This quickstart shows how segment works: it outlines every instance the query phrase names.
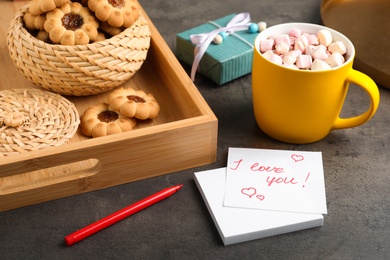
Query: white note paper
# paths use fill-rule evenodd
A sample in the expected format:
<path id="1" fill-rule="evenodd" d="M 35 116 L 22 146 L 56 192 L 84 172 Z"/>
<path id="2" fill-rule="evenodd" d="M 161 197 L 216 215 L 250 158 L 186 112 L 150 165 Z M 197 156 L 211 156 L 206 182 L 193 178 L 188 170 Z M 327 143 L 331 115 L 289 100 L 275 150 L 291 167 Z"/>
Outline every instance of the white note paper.
<path id="1" fill-rule="evenodd" d="M 321 226 L 323 225 L 323 216 L 319 214 L 300 213 L 247 209 L 243 208 L 227 207 L 223 207 L 226 173 L 226 168 L 221 168 L 200 172 L 195 172 L 195 181 L 210 213 L 224 244 L 228 245 L 252 240 L 286 233 Z"/>
<path id="2" fill-rule="evenodd" d="M 240 148 L 231 148 L 229 149 L 225 191 L 224 206 L 278 211 L 308 213 L 323 214 L 327 214 L 326 198 L 322 158 L 322 152 L 314 152 L 260 149 Z"/>

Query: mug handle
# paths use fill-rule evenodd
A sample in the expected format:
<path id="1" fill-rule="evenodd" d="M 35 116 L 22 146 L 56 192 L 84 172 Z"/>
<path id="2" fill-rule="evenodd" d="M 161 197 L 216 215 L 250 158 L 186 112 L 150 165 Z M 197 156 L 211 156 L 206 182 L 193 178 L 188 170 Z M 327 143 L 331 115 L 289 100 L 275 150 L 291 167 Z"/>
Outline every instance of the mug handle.
<path id="1" fill-rule="evenodd" d="M 374 81 L 369 77 L 363 73 L 353 69 L 352 68 L 347 76 L 346 81 L 357 85 L 366 91 L 369 96 L 371 100 L 370 108 L 364 113 L 354 117 L 348 118 L 342 118 L 338 117 L 334 124 L 333 129 L 342 129 L 355 127 L 363 124 L 372 118 L 376 111 L 379 105 L 380 97 L 378 88 Z"/>

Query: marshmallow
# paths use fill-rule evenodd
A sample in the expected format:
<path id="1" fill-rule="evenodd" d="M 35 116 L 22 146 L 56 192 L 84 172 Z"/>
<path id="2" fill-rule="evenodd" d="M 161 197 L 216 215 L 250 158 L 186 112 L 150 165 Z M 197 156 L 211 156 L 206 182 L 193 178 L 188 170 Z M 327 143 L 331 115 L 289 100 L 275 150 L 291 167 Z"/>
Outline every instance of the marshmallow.
<path id="1" fill-rule="evenodd" d="M 292 46 L 292 48 L 295 44 L 295 42 L 297 38 L 295 37 L 291 37 L 290 35 L 290 46 Z"/>
<path id="2" fill-rule="evenodd" d="M 326 60 L 328 57 L 327 50 L 325 46 L 323 45 L 319 45 L 315 47 L 311 50 L 311 55 L 313 59 Z"/>
<path id="3" fill-rule="evenodd" d="M 284 64 L 288 64 L 292 65 L 295 64 L 296 60 L 297 62 L 297 57 L 295 57 L 292 55 L 285 55 L 283 58 L 283 62 Z"/>
<path id="4" fill-rule="evenodd" d="M 285 42 L 289 47 L 290 43 L 290 38 L 288 34 L 277 34 L 279 35 L 275 35 L 275 44 L 277 45 L 281 42 Z"/>
<path id="5" fill-rule="evenodd" d="M 295 42 L 294 46 L 294 50 L 302 50 L 300 51 L 304 52 L 306 47 L 308 44 L 308 40 L 306 36 L 302 35 L 296 39 Z"/>
<path id="6" fill-rule="evenodd" d="M 335 52 L 331 54 L 325 61 L 327 63 L 333 68 L 334 67 L 339 66 L 343 64 L 345 60 L 343 56 L 339 53 L 337 52 Z"/>
<path id="7" fill-rule="evenodd" d="M 267 40 L 262 40 L 259 47 L 264 57 L 274 63 L 290 68 L 309 70 L 325 70 L 341 65 L 346 61 L 343 55 L 347 52 L 346 47 L 342 41 L 334 41 L 330 30 L 320 30 L 315 34 L 303 33 L 298 29 L 293 29 L 287 34 L 276 34 L 268 36 Z"/>
<path id="8" fill-rule="evenodd" d="M 274 54 L 273 50 L 269 50 L 262 54 L 264 57 L 264 59 L 265 57 L 268 61 L 273 54 L 274 56 Z"/>
<path id="9" fill-rule="evenodd" d="M 293 69 L 295 69 L 299 70 L 299 69 L 296 65 L 292 64 L 283 63 L 282 66 Z"/>
<path id="10" fill-rule="evenodd" d="M 320 43 L 326 46 L 328 46 L 333 42 L 333 38 L 331 32 L 327 30 L 323 29 L 320 30 L 316 33 L 318 34 L 316 34 Z"/>
<path id="11" fill-rule="evenodd" d="M 299 51 L 303 52 L 305 51 L 305 47 L 306 47 L 302 41 L 302 39 L 301 41 L 298 37 L 295 41 L 294 48 L 294 50 L 301 50 Z"/>
<path id="12" fill-rule="evenodd" d="M 276 64 L 281 65 L 282 65 L 283 61 L 282 62 L 282 57 L 278 55 L 275 54 L 273 55 L 269 58 L 270 61 Z"/>
<path id="13" fill-rule="evenodd" d="M 300 39 L 304 44 L 306 46 L 309 44 L 308 39 L 306 35 L 302 35 L 299 37 L 297 38 Z"/>
<path id="14" fill-rule="evenodd" d="M 285 55 L 290 55 L 296 58 L 297 57 L 302 54 L 302 51 L 298 50 L 291 50 Z"/>
<path id="15" fill-rule="evenodd" d="M 342 41 L 336 41 L 332 43 L 328 46 L 328 48 L 329 52 L 334 53 L 332 52 L 337 52 L 343 55 L 346 53 L 346 47 Z"/>
<path id="16" fill-rule="evenodd" d="M 289 35 L 290 37 L 294 37 L 297 38 L 302 34 L 301 30 L 297 29 L 292 29 L 291 31 L 290 29 Z"/>
<path id="17" fill-rule="evenodd" d="M 265 39 L 267 40 L 262 40 L 260 43 L 260 51 L 263 53 L 269 50 L 272 50 L 275 42 L 273 39 Z"/>
<path id="18" fill-rule="evenodd" d="M 310 55 L 306 55 L 304 54 L 297 57 L 296 66 L 301 69 L 310 69 L 312 64 L 312 57 Z"/>
<path id="19" fill-rule="evenodd" d="M 275 39 L 275 35 L 270 35 L 269 34 L 268 39 L 273 39 L 274 40 Z"/>
<path id="20" fill-rule="evenodd" d="M 289 51 L 290 47 L 286 42 L 282 41 L 277 44 L 276 43 L 275 49 L 277 54 L 285 54 Z"/>
<path id="21" fill-rule="evenodd" d="M 315 59 L 312 64 L 311 66 L 311 70 L 324 70 L 329 69 L 332 67 L 329 64 L 322 60 L 316 59 Z"/>
<path id="22" fill-rule="evenodd" d="M 304 34 L 308 40 L 308 44 L 311 45 L 317 45 L 319 44 L 319 40 L 317 36 L 313 34 Z"/>
<path id="23" fill-rule="evenodd" d="M 310 55 L 312 55 L 312 51 L 314 50 L 315 46 L 313 45 L 307 45 L 305 49 L 305 54 Z"/>

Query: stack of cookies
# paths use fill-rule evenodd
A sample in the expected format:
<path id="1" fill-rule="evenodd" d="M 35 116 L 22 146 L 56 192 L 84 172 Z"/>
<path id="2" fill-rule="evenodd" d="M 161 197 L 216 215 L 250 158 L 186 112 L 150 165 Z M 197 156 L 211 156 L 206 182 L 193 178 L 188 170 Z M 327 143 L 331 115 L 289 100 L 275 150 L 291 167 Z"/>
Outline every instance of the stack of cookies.
<path id="1" fill-rule="evenodd" d="M 76 2 L 67 0 L 32 0 L 29 5 L 23 6 L 15 15 L 10 23 L 7 35 L 7 43 L 10 56 L 19 70 L 33 83 L 55 93 L 73 96 L 84 96 L 98 94 L 112 89 L 124 83 L 133 76 L 139 70 L 146 59 L 150 45 L 151 35 L 147 19 L 143 14 L 139 3 L 135 0 L 85 0 Z"/>
<path id="2" fill-rule="evenodd" d="M 108 95 L 107 102 L 92 106 L 87 109 L 81 117 L 81 129 L 84 135 L 91 137 L 99 137 L 124 132 L 132 130 L 136 126 L 137 120 L 142 120 L 155 119 L 158 115 L 160 111 L 160 106 L 154 97 L 151 93 L 146 93 L 142 90 L 137 90 L 130 88 L 120 88 L 115 90 Z"/>
<path id="3" fill-rule="evenodd" d="M 32 0 L 28 9 L 23 18 L 26 28 L 35 35 L 39 39 L 48 43 L 67 45 L 73 45 L 86 44 L 104 40 L 121 32 L 126 28 L 131 27 L 140 15 L 136 0 L 61 0 Z"/>

